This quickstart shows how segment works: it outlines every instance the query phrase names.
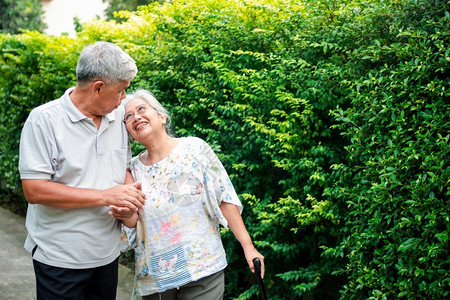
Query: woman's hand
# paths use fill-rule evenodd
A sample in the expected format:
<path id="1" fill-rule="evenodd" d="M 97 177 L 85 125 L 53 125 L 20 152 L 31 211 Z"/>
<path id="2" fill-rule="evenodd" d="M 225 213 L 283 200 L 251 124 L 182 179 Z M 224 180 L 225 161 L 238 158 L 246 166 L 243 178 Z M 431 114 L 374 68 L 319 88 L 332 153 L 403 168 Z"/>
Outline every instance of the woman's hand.
<path id="1" fill-rule="evenodd" d="M 136 227 L 137 222 L 138 218 L 138 212 L 134 211 L 134 210 L 127 207 L 118 207 L 113 205 L 109 205 L 110 210 L 108 214 L 117 219 L 121 220 L 124 225 L 130 228 L 132 228 Z"/>
<path id="2" fill-rule="evenodd" d="M 264 256 L 259 253 L 253 245 L 251 247 L 247 247 L 247 249 L 244 248 L 243 251 L 244 250 L 245 257 L 251 271 L 253 274 L 255 271 L 255 269 L 253 261 L 255 258 L 259 259 L 261 263 L 261 278 L 264 278 L 265 269 L 264 260 Z"/>

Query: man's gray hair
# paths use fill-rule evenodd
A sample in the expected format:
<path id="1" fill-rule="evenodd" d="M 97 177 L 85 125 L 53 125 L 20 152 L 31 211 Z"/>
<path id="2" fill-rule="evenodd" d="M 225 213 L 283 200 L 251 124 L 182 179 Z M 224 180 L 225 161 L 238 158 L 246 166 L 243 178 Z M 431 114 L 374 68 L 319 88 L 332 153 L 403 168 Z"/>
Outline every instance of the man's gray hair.
<path id="1" fill-rule="evenodd" d="M 130 81 L 137 75 L 137 67 L 135 61 L 125 52 L 118 46 L 112 43 L 100 41 L 85 47 L 81 52 L 76 69 L 76 73 L 78 82 L 89 82 L 93 80 L 102 80 L 109 83 L 117 83 L 126 80 Z"/>
<path id="2" fill-rule="evenodd" d="M 171 118 L 169 113 L 165 107 L 157 100 L 153 93 L 144 89 L 140 89 L 135 91 L 135 92 L 131 94 L 127 94 L 126 98 L 122 99 L 122 105 L 126 111 L 126 106 L 132 101 L 139 98 L 145 100 L 149 105 L 155 109 L 158 114 L 166 116 L 166 122 L 165 127 L 166 131 L 169 136 L 174 137 L 171 128 Z"/>

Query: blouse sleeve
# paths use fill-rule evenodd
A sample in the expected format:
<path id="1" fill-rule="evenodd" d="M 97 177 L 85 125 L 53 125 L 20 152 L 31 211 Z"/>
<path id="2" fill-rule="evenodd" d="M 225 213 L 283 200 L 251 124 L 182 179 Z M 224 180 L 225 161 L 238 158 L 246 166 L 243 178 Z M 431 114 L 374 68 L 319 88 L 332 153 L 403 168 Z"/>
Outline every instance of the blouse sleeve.
<path id="1" fill-rule="evenodd" d="M 136 228 L 130 228 L 122 224 L 121 225 L 120 250 L 121 252 L 125 252 L 131 249 L 133 249 L 137 247 L 137 232 Z M 138 157 L 138 156 L 131 158 L 129 165 L 130 170 L 132 175 L 135 180 L 135 182 L 137 177 L 136 170 L 136 164 Z M 140 219 L 139 221 L 138 219 L 138 223 L 137 228 L 139 225 Z"/>
<path id="2" fill-rule="evenodd" d="M 224 167 L 219 159 L 210 146 L 204 141 L 199 152 L 201 157 L 204 181 L 204 186 L 206 194 L 207 200 L 205 204 L 207 210 L 211 217 L 215 218 L 216 222 L 228 229 L 228 223 L 226 219 L 223 215 L 220 209 L 220 205 L 222 201 L 236 205 L 241 214 L 243 208 L 232 183 Z"/>
<path id="3" fill-rule="evenodd" d="M 125 252 L 136 247 L 137 246 L 136 239 L 136 228 L 129 228 L 125 226 L 122 223 L 121 227 L 122 231 L 121 230 L 120 245 L 120 250 L 121 252 Z"/>

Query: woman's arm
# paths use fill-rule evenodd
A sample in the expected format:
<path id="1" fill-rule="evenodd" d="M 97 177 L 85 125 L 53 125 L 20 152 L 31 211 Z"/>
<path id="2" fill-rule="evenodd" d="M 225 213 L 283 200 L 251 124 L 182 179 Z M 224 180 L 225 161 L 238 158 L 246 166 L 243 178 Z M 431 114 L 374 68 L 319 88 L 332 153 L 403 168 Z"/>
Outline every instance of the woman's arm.
<path id="1" fill-rule="evenodd" d="M 132 211 L 128 209 L 124 209 L 123 207 L 118 207 L 113 205 L 109 205 L 110 210 L 109 214 L 114 217 L 122 221 L 122 223 L 126 226 L 130 228 L 132 228 L 136 227 L 137 222 L 138 218 L 138 212 L 136 211 Z M 135 187 L 141 191 L 141 182 L 135 182 L 135 181 L 129 169 L 127 169 L 125 180 L 125 184 L 131 184 Z"/>
<path id="2" fill-rule="evenodd" d="M 261 262 L 261 277 L 264 278 L 264 256 L 259 253 L 254 246 L 250 237 L 246 229 L 245 225 L 237 207 L 233 204 L 225 202 L 221 202 L 220 208 L 224 216 L 227 220 L 229 226 L 231 230 L 237 239 L 240 243 L 244 251 L 245 257 L 250 268 L 253 273 L 255 271 L 253 261 L 257 257 Z"/>

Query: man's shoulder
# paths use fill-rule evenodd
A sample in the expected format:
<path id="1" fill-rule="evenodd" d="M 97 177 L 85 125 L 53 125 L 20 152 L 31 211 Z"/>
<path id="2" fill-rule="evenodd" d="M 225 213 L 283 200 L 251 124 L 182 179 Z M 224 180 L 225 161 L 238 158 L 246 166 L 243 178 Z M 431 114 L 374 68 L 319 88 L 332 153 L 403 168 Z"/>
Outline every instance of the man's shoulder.
<path id="1" fill-rule="evenodd" d="M 45 112 L 47 114 L 60 114 L 60 110 L 63 109 L 63 102 L 65 101 L 67 102 L 69 98 L 68 97 L 69 93 L 74 90 L 74 87 L 72 87 L 68 89 L 58 98 L 42 104 L 34 108 L 30 113 L 30 117 L 33 117 L 38 118 L 41 114 Z"/>
<path id="2" fill-rule="evenodd" d="M 40 105 L 34 108 L 30 113 L 30 117 L 33 118 L 39 118 L 40 115 L 45 112 L 48 113 L 52 113 L 52 111 L 57 111 L 61 105 L 61 98 L 57 98 L 59 99 L 56 99 Z"/>

